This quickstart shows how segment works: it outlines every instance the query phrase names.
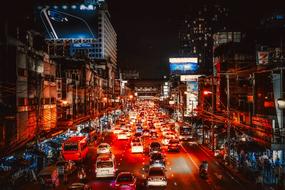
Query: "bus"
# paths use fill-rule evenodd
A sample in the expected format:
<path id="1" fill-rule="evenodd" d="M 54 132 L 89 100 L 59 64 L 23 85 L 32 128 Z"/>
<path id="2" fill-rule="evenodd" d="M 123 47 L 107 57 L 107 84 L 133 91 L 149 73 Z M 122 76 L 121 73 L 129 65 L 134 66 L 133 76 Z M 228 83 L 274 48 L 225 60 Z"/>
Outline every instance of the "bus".
<path id="1" fill-rule="evenodd" d="M 178 132 L 179 136 L 179 140 L 184 141 L 190 141 L 192 138 L 191 130 L 191 126 L 187 125 L 181 125 L 180 127 L 179 125 Z"/>
<path id="2" fill-rule="evenodd" d="M 64 142 L 62 146 L 62 153 L 63 157 L 65 160 L 80 161 L 84 160 L 86 158 L 88 150 L 87 141 L 87 137 L 83 136 L 73 136 L 75 137 L 71 137 Z"/>

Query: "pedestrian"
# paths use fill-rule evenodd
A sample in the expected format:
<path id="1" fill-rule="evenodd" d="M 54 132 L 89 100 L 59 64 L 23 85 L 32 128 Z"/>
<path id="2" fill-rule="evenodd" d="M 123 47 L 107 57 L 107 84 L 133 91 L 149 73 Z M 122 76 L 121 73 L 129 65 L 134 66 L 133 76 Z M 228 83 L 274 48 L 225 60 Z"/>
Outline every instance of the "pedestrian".
<path id="1" fill-rule="evenodd" d="M 86 179 L 86 174 L 83 168 L 84 167 L 81 167 L 78 172 L 78 177 L 81 183 L 84 183 Z"/>

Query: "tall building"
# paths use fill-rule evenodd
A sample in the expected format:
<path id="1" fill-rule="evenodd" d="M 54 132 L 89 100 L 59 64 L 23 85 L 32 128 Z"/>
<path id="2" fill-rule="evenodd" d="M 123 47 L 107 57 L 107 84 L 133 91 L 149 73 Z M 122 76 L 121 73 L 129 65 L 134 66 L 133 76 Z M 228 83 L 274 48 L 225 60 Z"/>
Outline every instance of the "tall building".
<path id="1" fill-rule="evenodd" d="M 36 7 L 36 19 L 40 29 L 44 32 L 48 46 L 48 53 L 54 57 L 86 57 L 92 60 L 97 59 L 104 59 L 109 61 L 115 66 L 117 62 L 117 35 L 112 25 L 110 13 L 109 14 L 107 3 L 104 1 L 86 1 L 82 4 L 68 4 L 70 5 L 56 3 L 52 5 L 41 5 Z M 60 20 L 60 22 L 65 22 L 65 25 L 59 27 L 53 20 Z"/>
<path id="2" fill-rule="evenodd" d="M 180 47 L 179 51 L 179 55 L 184 57 L 187 56 L 193 56 L 198 57 L 199 67 L 199 73 L 204 74 L 209 74 L 211 71 L 211 64 L 213 56 L 212 55 L 212 45 L 213 43 L 212 36 L 215 31 L 220 31 L 225 29 L 224 25 L 221 21 L 225 21 L 225 19 L 228 15 L 228 9 L 223 7 L 219 5 L 205 5 L 197 11 L 196 15 L 192 16 L 185 16 L 181 24 L 181 28 L 179 34 Z"/>
<path id="3" fill-rule="evenodd" d="M 96 50 L 95 58 L 104 59 L 110 59 L 110 62 L 114 65 L 116 65 L 117 61 L 117 35 L 111 23 L 110 17 L 111 19 L 111 17 L 106 4 L 100 8 L 98 12 L 98 39 L 96 43 L 95 43 L 97 46 Z"/>
<path id="4" fill-rule="evenodd" d="M 39 26 L 43 32 L 44 32 L 47 44 L 47 53 L 53 58 L 75 58 L 92 60 L 96 69 L 102 69 L 107 72 L 107 80 L 108 92 L 110 99 L 114 92 L 115 76 L 117 65 L 117 35 L 111 23 L 111 18 L 107 4 L 104 0 L 87 0 L 80 4 L 69 4 L 55 3 L 48 5 L 39 5 L 36 9 L 36 19 Z"/>

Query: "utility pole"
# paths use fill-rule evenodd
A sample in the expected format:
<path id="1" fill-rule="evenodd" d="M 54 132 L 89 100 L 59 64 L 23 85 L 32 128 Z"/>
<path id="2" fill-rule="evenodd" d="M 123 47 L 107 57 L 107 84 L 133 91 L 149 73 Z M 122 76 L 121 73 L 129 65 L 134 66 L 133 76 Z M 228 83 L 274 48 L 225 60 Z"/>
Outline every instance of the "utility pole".
<path id="1" fill-rule="evenodd" d="M 211 111 L 212 111 L 211 121 L 211 125 L 212 141 L 212 149 L 214 152 L 215 148 L 215 142 L 214 127 L 213 116 L 215 111 L 214 106 L 214 102 L 215 104 L 214 99 L 214 78 L 212 74 L 211 79 L 211 83 L 212 83 L 211 87 L 212 95 L 211 93 L 212 97 L 212 101 L 211 105 L 212 109 Z"/>
<path id="2" fill-rule="evenodd" d="M 227 148 L 228 157 L 230 154 L 230 144 L 229 146 L 230 138 L 230 93 L 229 89 L 230 91 L 229 86 L 229 73 L 226 73 L 227 85 L 227 118 L 228 116 L 227 123 L 227 136 L 228 150 Z"/>

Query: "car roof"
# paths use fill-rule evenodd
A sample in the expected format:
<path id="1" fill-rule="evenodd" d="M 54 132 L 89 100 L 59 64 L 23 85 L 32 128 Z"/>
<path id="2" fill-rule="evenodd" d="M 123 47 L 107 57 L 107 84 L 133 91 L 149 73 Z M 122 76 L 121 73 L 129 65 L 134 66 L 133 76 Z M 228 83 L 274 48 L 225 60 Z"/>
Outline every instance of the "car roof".
<path id="1" fill-rule="evenodd" d="M 120 172 L 118 175 L 118 176 L 123 175 L 134 175 L 130 172 Z"/>
<path id="2" fill-rule="evenodd" d="M 100 143 L 99 146 L 102 145 L 106 145 L 111 146 L 107 143 Z"/>
<path id="3" fill-rule="evenodd" d="M 148 169 L 150 170 L 148 171 L 154 170 L 158 171 L 162 171 L 164 174 L 164 169 L 160 167 L 152 167 Z"/>

